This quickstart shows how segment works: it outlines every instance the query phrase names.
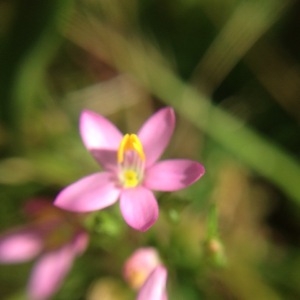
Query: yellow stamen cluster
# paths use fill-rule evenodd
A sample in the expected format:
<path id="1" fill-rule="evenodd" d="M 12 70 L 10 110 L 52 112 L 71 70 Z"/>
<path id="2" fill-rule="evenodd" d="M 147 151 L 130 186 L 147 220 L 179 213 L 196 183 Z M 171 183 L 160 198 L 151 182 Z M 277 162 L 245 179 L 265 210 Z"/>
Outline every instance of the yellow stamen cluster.
<path id="1" fill-rule="evenodd" d="M 141 181 L 143 177 L 144 167 L 145 155 L 142 144 L 136 134 L 126 134 L 123 138 L 121 142 L 117 153 L 117 157 L 118 163 L 120 167 L 119 179 L 122 186 L 126 188 L 132 188 L 137 186 Z"/>

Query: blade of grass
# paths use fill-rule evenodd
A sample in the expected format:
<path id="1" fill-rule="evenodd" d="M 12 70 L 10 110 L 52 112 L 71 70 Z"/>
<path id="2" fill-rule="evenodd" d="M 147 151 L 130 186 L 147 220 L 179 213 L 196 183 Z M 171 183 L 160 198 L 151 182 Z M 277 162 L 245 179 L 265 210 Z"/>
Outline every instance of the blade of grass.
<path id="1" fill-rule="evenodd" d="M 38 96 L 45 83 L 47 68 L 53 57 L 62 39 L 58 29 L 62 18 L 69 11 L 72 0 L 62 2 L 60 1 L 45 1 L 41 4 L 18 1 L 16 7 L 16 16 L 11 31 L 7 33 L 7 38 L 3 46 L 1 60 L 2 72 L 0 78 L 1 95 L 0 112 L 0 116 L 4 124 L 9 128 L 17 133 L 24 124 L 25 119 L 30 120 L 29 112 L 35 107 Z"/>
<path id="2" fill-rule="evenodd" d="M 267 0 L 263 6 L 261 2 L 244 2 L 242 1 L 234 10 L 226 23 L 221 25 L 216 25 L 219 27 L 219 33 L 206 52 L 202 57 L 194 72 L 192 81 L 201 86 L 205 90 L 207 94 L 211 94 L 224 79 L 228 74 L 262 35 L 270 28 L 291 2 L 287 1 L 273 1 L 270 5 Z M 215 13 L 207 8 L 205 12 L 209 15 Z M 252 19 L 255 14 L 255 21 Z"/>

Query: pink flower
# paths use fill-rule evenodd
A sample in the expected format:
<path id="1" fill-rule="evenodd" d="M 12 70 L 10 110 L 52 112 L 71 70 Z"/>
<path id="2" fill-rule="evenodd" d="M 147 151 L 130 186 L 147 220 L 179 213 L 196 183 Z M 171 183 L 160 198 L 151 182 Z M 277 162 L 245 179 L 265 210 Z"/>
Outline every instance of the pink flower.
<path id="1" fill-rule="evenodd" d="M 132 288 L 137 290 L 141 288 L 145 281 L 156 267 L 161 264 L 160 258 L 155 248 L 149 247 L 140 248 L 133 253 L 126 261 L 124 265 L 124 277 L 129 284 Z"/>
<path id="2" fill-rule="evenodd" d="M 64 209 L 77 212 L 87 212 L 102 209 L 113 204 L 120 198 L 120 207 L 122 215 L 129 226 L 141 231 L 145 231 L 153 225 L 158 217 L 159 211 L 157 201 L 152 191 L 175 191 L 187 187 L 199 179 L 205 172 L 204 168 L 200 163 L 185 159 L 180 159 L 157 161 L 167 146 L 174 130 L 175 122 L 175 116 L 172 108 L 168 107 L 160 110 L 147 120 L 137 134 L 128 134 L 124 135 L 107 119 L 91 111 L 83 110 L 80 120 L 80 132 L 84 144 L 100 165 L 104 168 L 103 172 L 93 174 L 85 177 L 68 186 L 60 192 L 55 201 L 55 205 Z"/>
<path id="3" fill-rule="evenodd" d="M 167 272 L 166 268 L 162 264 L 158 254 L 155 248 L 147 247 L 145 248 L 141 248 L 135 251 L 126 261 L 124 265 L 124 277 L 131 287 L 138 290 L 137 300 L 166 300 L 167 298 L 166 288 Z"/>
<path id="4" fill-rule="evenodd" d="M 26 226 L 14 229 L 0 237 L 0 263 L 8 264 L 25 262 L 35 258 L 37 259 L 31 273 L 27 290 L 29 299 L 34 300 L 43 300 L 48 299 L 51 295 L 57 291 L 71 267 L 74 259 L 84 251 L 87 245 L 88 237 L 85 231 L 73 224 L 66 222 L 61 211 L 45 201 L 38 200 L 30 203 L 27 213 L 36 220 L 31 224 Z"/>
<path id="5" fill-rule="evenodd" d="M 166 291 L 167 270 L 164 266 L 160 265 L 161 266 L 157 266 L 149 276 L 144 284 L 141 288 L 138 294 L 137 299 L 138 300 L 166 300 L 168 299 Z"/>

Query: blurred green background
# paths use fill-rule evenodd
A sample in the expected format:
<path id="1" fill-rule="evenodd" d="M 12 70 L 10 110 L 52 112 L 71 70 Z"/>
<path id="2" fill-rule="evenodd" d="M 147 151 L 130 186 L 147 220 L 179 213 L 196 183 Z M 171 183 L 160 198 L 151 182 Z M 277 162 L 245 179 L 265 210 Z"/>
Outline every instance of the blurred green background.
<path id="1" fill-rule="evenodd" d="M 191 187 L 180 192 L 159 194 L 160 219 L 145 235 L 128 228 L 120 215 L 118 205 L 87 216 L 84 224 L 91 234 L 89 249 L 77 261 L 62 287 L 52 299 L 132 299 L 133 295 L 122 276 L 122 263 L 136 248 L 149 245 L 157 248 L 169 271 L 168 290 L 170 300 L 223 299 L 300 299 L 300 159 L 300 34 L 300 2 L 288 0 L 122 0 L 46 0 L 42 1 L 0 0 L 0 18 L 0 226 L 1 232 L 27 222 L 21 210 L 28 199 L 41 196 L 53 199 L 64 186 L 99 169 L 82 144 L 78 130 L 78 119 L 82 108 L 91 109 L 109 118 L 124 132 L 135 132 L 147 117 L 160 107 L 171 105 L 176 109 L 177 123 L 175 134 L 164 157 L 184 157 L 201 161 L 206 168 L 206 175 Z M 0 267 L 0 299 L 25 299 L 24 292 L 32 263 Z"/>

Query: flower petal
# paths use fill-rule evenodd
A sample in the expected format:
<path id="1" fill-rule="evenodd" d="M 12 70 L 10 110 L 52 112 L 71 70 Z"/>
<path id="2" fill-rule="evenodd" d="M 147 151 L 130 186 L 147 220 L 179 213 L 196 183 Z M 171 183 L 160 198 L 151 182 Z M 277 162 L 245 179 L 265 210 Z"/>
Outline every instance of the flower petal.
<path id="1" fill-rule="evenodd" d="M 124 189 L 121 193 L 120 202 L 120 208 L 123 216 L 127 224 L 133 228 L 140 231 L 146 231 L 154 224 L 158 217 L 159 211 L 157 202 L 152 192 L 145 188 L 140 186 L 140 187 L 128 189 Z"/>
<path id="2" fill-rule="evenodd" d="M 167 271 L 165 267 L 163 266 L 159 266 L 154 269 L 154 270 L 149 276 L 145 283 L 140 290 L 137 297 L 137 300 L 167 300 L 166 289 Z"/>
<path id="3" fill-rule="evenodd" d="M 104 168 L 109 157 L 109 162 L 110 164 L 112 159 L 116 165 L 117 157 L 117 150 L 122 139 L 123 135 L 116 126 L 104 117 L 92 111 L 85 110 L 81 113 L 80 120 L 80 132 L 83 142 L 85 146 L 92 154 L 95 158 Z"/>
<path id="4" fill-rule="evenodd" d="M 173 160 L 167 160 L 159 162 L 154 165 L 147 170 L 145 175 L 144 186 L 151 190 L 164 191 L 174 191 L 182 189 L 190 185 L 199 179 L 205 172 L 204 168 L 199 162 L 183 159 L 175 159 Z"/>
<path id="5" fill-rule="evenodd" d="M 112 174 L 105 172 L 93 174 L 83 178 L 68 186 L 60 192 L 55 200 L 54 205 L 67 210 L 77 212 L 87 212 L 102 209 L 106 207 L 111 205 L 116 202 L 119 196 L 120 192 L 115 186 L 111 178 Z"/>
<path id="6" fill-rule="evenodd" d="M 18 263 L 30 260 L 39 254 L 42 249 L 43 245 L 43 241 L 40 235 L 37 230 L 30 228 L 21 228 L 23 229 L 13 231 L 4 235 L 0 237 L 0 263 Z"/>
<path id="7" fill-rule="evenodd" d="M 63 282 L 64 277 L 66 276 L 70 269 L 72 265 L 74 258 L 74 253 L 72 248 L 69 244 L 54 251 L 49 252 L 45 254 L 38 260 L 33 269 L 30 279 L 28 287 L 28 292 L 30 300 L 42 300 L 46 299 L 56 292 Z"/>
<path id="8" fill-rule="evenodd" d="M 146 157 L 146 166 L 150 166 L 156 161 L 157 161 L 167 146 L 173 133 L 175 125 L 175 116 L 174 111 L 171 107 L 167 107 L 160 110 L 153 115 L 145 122 L 140 130 L 139 129 L 138 136 L 142 143 Z"/>
<path id="9" fill-rule="evenodd" d="M 116 172 L 118 167 L 117 162 L 117 151 L 115 150 L 106 150 L 92 149 L 94 150 L 90 150 L 90 152 L 93 156 L 96 161 L 102 166 L 104 170 L 114 172 Z"/>
<path id="10" fill-rule="evenodd" d="M 149 247 L 140 248 L 135 251 L 126 261 L 123 268 L 124 277 L 126 281 L 130 284 L 132 288 L 137 290 L 141 288 L 141 287 L 152 272 L 157 266 L 161 264 L 160 258 L 158 253 L 155 248 Z"/>

